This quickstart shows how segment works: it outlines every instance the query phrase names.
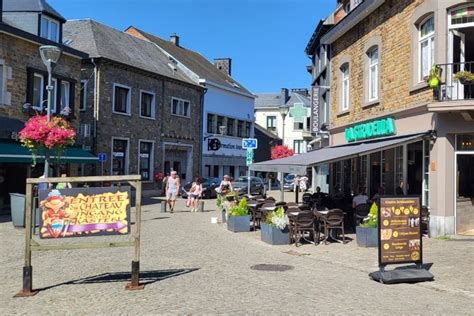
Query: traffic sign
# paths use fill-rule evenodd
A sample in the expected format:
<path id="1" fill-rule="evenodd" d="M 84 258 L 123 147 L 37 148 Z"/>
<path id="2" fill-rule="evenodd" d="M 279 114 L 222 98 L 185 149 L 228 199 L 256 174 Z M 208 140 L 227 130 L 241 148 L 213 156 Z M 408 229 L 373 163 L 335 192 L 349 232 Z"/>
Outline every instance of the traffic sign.
<path id="1" fill-rule="evenodd" d="M 253 157 L 254 157 L 253 153 L 253 149 L 247 149 L 246 161 L 246 165 L 248 166 L 253 163 Z"/>
<path id="2" fill-rule="evenodd" d="M 98 156 L 99 161 L 101 162 L 105 162 L 107 159 L 107 154 L 105 153 L 99 153 Z"/>
<path id="3" fill-rule="evenodd" d="M 258 145 L 257 139 L 253 138 L 246 138 L 242 139 L 242 148 L 245 149 L 257 149 Z"/>

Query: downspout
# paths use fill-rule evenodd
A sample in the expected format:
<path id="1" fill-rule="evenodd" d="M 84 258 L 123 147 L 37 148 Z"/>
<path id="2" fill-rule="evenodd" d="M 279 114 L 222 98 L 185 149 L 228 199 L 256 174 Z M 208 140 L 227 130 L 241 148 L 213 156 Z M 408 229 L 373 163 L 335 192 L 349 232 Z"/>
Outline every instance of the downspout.
<path id="1" fill-rule="evenodd" d="M 99 77 L 98 67 L 93 58 L 92 57 L 91 61 L 94 66 L 94 91 L 93 96 L 94 100 L 93 105 L 93 131 L 94 129 L 93 138 L 93 145 L 94 151 L 97 155 L 97 134 L 98 136 L 97 129 L 98 125 L 97 123 L 99 119 L 98 100 L 99 93 L 99 89 L 98 85 L 99 81 L 98 75 Z"/>
<path id="2" fill-rule="evenodd" d="M 203 138 L 204 132 L 204 97 L 208 90 L 207 88 L 204 88 L 201 94 L 200 101 L 200 112 L 201 114 L 199 140 L 199 170 L 199 176 L 203 178 L 204 172 L 203 160 L 204 146 L 204 142 Z"/>

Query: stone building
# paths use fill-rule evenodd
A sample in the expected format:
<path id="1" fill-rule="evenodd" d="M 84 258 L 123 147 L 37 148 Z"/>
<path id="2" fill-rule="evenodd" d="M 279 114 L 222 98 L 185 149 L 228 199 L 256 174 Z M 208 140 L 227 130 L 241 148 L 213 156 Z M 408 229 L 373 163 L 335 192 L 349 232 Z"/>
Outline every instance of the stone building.
<path id="1" fill-rule="evenodd" d="M 330 48 L 330 108 L 329 119 L 330 145 L 355 149 L 348 150 L 330 165 L 330 186 L 333 194 L 336 188 L 348 196 L 356 191 L 358 186 L 365 186 L 372 196 L 380 186 L 384 188 L 386 194 L 399 193 L 422 196 L 422 203 L 430 209 L 430 229 L 433 236 L 452 234 L 474 235 L 474 182 L 473 178 L 474 102 L 472 73 L 474 62 L 474 3 L 470 1 L 394 0 L 366 0 L 362 1 L 338 1 L 338 7 L 328 19 L 333 22 L 333 26 L 322 34 L 312 34 L 320 44 Z M 370 151 L 358 150 L 371 147 Z"/>
<path id="2" fill-rule="evenodd" d="M 24 124 L 32 115 L 41 114 L 46 114 L 46 102 L 47 70 L 40 56 L 39 47 L 45 45 L 53 45 L 58 47 L 63 51 L 60 59 L 52 73 L 53 83 L 51 115 L 64 115 L 76 127 L 79 113 L 81 59 L 87 55 L 63 44 L 62 27 L 65 19 L 45 1 L 13 0 L 4 0 L 0 13 L 0 208 L 9 201 L 8 193 L 16 192 L 24 193 L 25 187 L 25 178 L 30 177 L 39 177 L 43 172 L 44 165 L 40 154 L 37 165 L 33 168 L 31 153 L 18 142 L 18 132 L 23 128 Z M 61 165 L 51 160 L 55 173 L 60 172 L 58 167 L 65 168 L 70 175 L 78 174 L 80 163 L 97 160 L 94 157 L 78 148 L 68 148 L 65 154 L 67 159 L 62 159 Z"/>
<path id="3" fill-rule="evenodd" d="M 85 52 L 90 56 L 82 62 L 81 83 L 83 87 L 83 100 L 80 107 L 81 137 L 85 146 L 89 146 L 96 154 L 105 153 L 106 159 L 99 170 L 84 170 L 85 174 L 97 172 L 105 175 L 141 174 L 147 190 L 153 188 L 153 176 L 156 171 L 164 172 L 177 171 L 184 181 L 189 181 L 199 173 L 202 101 L 204 88 L 196 84 L 153 44 L 107 26 L 92 20 L 71 20 L 64 25 L 64 36 L 71 47 Z"/>

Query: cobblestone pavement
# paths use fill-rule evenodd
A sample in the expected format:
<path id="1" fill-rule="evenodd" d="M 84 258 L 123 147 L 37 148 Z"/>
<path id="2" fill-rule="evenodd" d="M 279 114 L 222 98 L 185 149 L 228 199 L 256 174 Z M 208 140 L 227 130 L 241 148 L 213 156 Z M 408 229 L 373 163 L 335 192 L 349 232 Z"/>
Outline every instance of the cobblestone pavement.
<path id="1" fill-rule="evenodd" d="M 32 298 L 12 298 L 20 290 L 23 255 L 24 230 L 13 228 L 11 222 L 0 223 L 0 260 L 2 285 L 0 289 L 0 314 L 120 314 L 144 313 L 149 314 L 165 313 L 194 314 L 262 314 L 266 313 L 279 314 L 297 313 L 310 314 L 443 314 L 472 315 L 474 308 L 474 279 L 473 266 L 474 240 L 460 240 L 450 241 L 431 239 L 424 240 L 424 262 L 433 263 L 431 270 L 436 278 L 436 282 L 413 284 L 383 285 L 370 280 L 367 274 L 377 269 L 377 249 L 358 248 L 355 241 L 345 244 L 290 246 L 269 246 L 260 241 L 259 232 L 232 234 L 221 224 L 211 224 L 211 217 L 216 215 L 213 201 L 206 201 L 206 213 L 188 213 L 180 200 L 174 214 L 160 213 L 159 204 L 149 204 L 143 207 L 141 271 L 147 285 L 143 291 L 125 291 L 124 287 L 129 276 L 132 248 L 54 251 L 33 253 L 34 289 L 44 289 Z M 256 264 L 283 264 L 293 266 L 292 270 L 281 272 L 256 271 L 249 268 Z"/>

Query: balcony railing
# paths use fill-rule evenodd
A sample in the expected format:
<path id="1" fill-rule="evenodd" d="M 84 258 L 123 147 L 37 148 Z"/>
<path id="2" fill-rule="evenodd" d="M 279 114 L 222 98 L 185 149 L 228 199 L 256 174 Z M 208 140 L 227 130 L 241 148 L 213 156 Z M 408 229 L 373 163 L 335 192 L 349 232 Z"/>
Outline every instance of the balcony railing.
<path id="1" fill-rule="evenodd" d="M 439 101 L 451 101 L 474 100 L 474 62 L 460 62 L 458 63 L 442 64 L 438 65 L 439 69 L 440 85 L 435 91 L 435 99 Z"/>

